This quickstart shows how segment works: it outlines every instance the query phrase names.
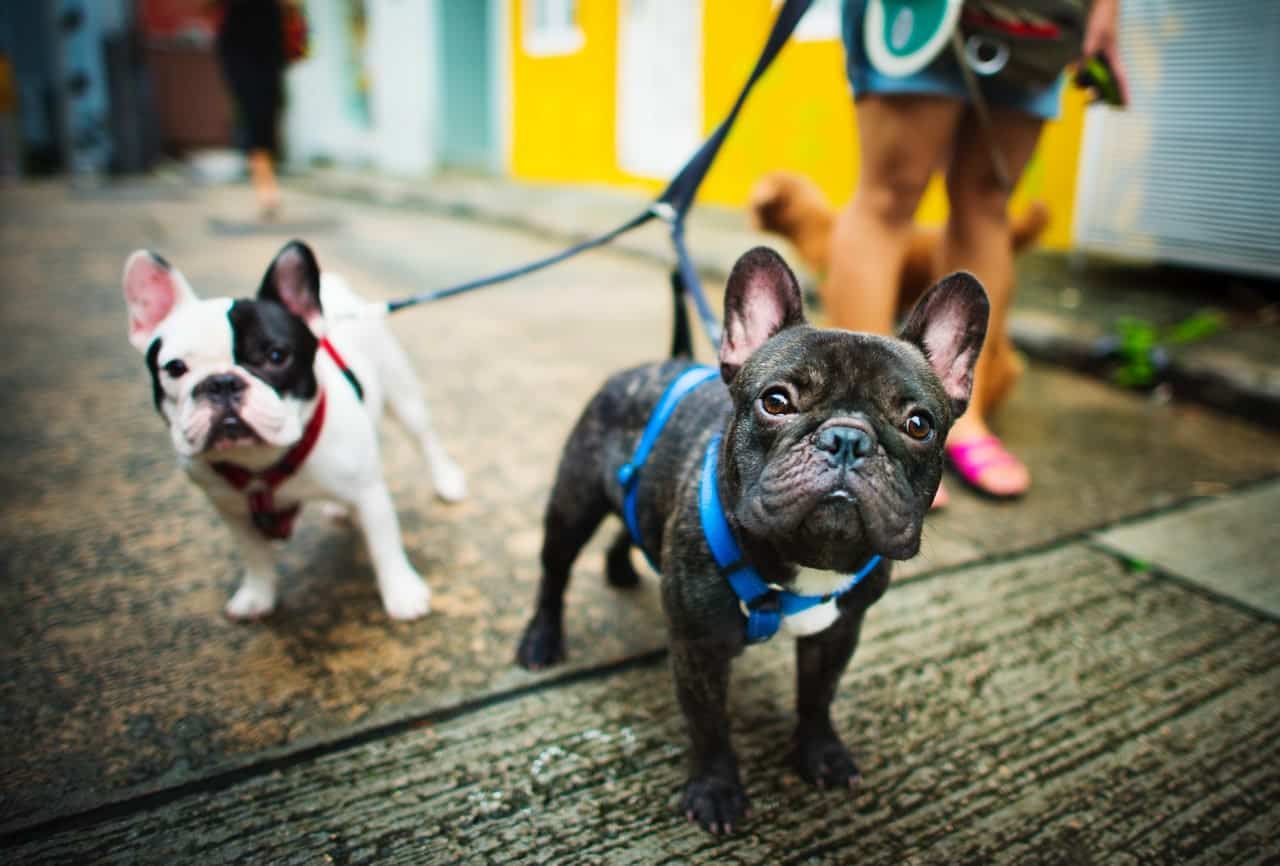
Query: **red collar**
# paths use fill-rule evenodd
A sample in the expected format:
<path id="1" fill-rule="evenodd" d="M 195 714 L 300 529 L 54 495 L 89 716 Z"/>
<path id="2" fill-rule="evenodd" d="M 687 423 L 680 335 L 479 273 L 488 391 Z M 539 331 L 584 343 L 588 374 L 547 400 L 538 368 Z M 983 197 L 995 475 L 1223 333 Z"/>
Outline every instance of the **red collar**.
<path id="1" fill-rule="evenodd" d="M 359 400 L 364 401 L 364 392 L 360 382 L 341 355 L 326 336 L 319 339 L 319 348 L 327 353 L 354 390 Z"/>
<path id="2" fill-rule="evenodd" d="M 221 461 L 211 464 L 212 468 L 236 490 L 248 490 L 251 521 L 269 539 L 286 539 L 291 535 L 294 523 L 300 509 L 298 504 L 282 509 L 274 508 L 273 491 L 295 473 L 303 464 L 315 446 L 324 423 L 326 405 L 325 394 L 321 392 L 315 408 L 300 440 L 277 462 L 262 470 L 252 470 L 234 463 Z"/>

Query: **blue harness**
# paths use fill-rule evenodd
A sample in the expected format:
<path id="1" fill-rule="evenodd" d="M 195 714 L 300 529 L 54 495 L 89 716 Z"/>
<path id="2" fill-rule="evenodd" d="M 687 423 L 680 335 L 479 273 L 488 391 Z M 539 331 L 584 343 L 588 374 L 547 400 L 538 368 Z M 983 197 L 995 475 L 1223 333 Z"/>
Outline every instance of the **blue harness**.
<path id="1" fill-rule="evenodd" d="M 717 466 L 721 437 L 717 434 L 708 444 L 704 458 L 699 495 L 699 509 L 704 535 L 715 562 L 737 596 L 746 620 L 748 643 L 764 642 L 776 634 L 785 618 L 836 599 L 854 588 L 880 564 L 881 557 L 876 555 L 834 591 L 825 595 L 802 595 L 764 581 L 756 571 L 743 561 L 740 549 L 724 514 L 717 487 Z M 685 371 L 670 384 L 659 400 L 647 423 L 631 460 L 618 470 L 618 479 L 624 493 L 623 515 L 634 543 L 644 551 L 637 515 L 638 474 L 664 427 L 683 397 L 719 373 L 713 367 L 697 366 Z M 651 565 L 657 566 L 645 550 Z"/>
<path id="2" fill-rule="evenodd" d="M 624 493 L 623 516 L 633 541 L 645 554 L 656 571 L 657 565 L 644 547 L 637 514 L 638 484 L 638 474 L 657 441 L 662 430 L 684 397 L 698 387 L 718 375 L 718 370 L 704 365 L 690 367 L 670 383 L 660 398 L 647 422 L 632 458 L 618 470 L 617 476 Z"/>

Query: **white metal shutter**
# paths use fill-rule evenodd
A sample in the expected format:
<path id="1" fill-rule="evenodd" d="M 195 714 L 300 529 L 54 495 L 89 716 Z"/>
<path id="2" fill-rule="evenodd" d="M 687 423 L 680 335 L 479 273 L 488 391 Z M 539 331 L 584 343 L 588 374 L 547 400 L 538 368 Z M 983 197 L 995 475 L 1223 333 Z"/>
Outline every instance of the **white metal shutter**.
<path id="1" fill-rule="evenodd" d="M 1094 107 L 1087 117 L 1077 195 L 1075 242 L 1083 249 L 1280 277 L 1280 0 L 1123 0 L 1122 50 L 1130 75 L 1132 105 L 1124 112 Z"/>

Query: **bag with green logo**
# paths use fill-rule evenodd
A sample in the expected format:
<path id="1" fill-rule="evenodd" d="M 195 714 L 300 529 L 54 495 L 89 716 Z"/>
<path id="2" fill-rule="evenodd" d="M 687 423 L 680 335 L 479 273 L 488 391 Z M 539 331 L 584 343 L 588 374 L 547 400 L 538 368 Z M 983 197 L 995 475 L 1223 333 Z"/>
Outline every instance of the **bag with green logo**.
<path id="1" fill-rule="evenodd" d="M 927 66 L 948 44 L 958 44 L 957 53 L 975 73 L 1034 88 L 1051 85 L 1066 66 L 1080 56 L 1090 0 L 868 0 L 864 25 L 864 39 L 868 57 L 877 70 L 892 76 L 907 76 Z"/>

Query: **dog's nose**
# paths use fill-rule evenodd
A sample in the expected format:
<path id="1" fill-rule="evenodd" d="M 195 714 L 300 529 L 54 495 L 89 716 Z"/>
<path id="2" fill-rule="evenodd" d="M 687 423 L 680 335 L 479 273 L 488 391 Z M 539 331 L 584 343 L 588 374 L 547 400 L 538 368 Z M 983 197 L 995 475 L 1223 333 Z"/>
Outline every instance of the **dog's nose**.
<path id="1" fill-rule="evenodd" d="M 874 443 L 870 435 L 861 428 L 852 426 L 831 426 L 820 431 L 816 441 L 817 447 L 831 455 L 829 459 L 838 464 L 853 466 L 872 453 L 874 449 Z"/>
<path id="2" fill-rule="evenodd" d="M 238 376 L 228 373 L 209 375 L 197 385 L 193 392 L 195 396 L 207 399 L 217 404 L 228 405 L 237 400 L 247 387 L 245 382 Z"/>

